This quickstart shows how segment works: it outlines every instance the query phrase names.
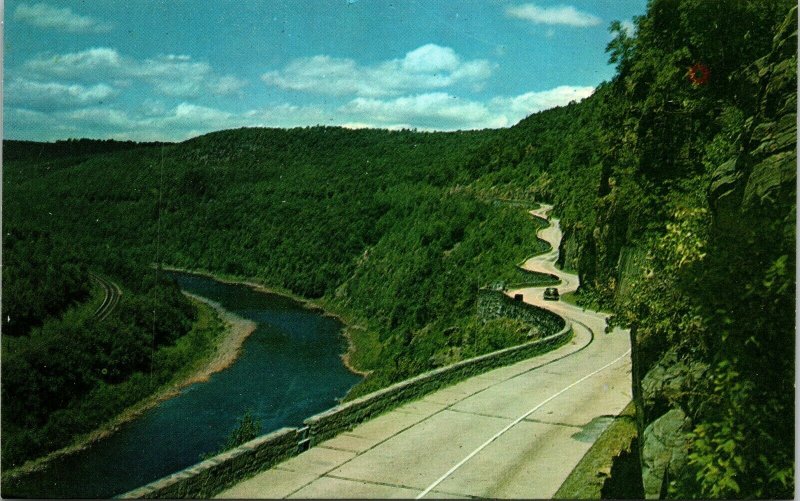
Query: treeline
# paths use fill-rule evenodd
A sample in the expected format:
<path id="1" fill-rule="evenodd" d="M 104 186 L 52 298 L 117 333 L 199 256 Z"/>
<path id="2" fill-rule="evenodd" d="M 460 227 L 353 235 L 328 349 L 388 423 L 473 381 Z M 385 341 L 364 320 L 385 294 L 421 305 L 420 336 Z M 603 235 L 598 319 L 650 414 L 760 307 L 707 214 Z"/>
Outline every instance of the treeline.
<path id="1" fill-rule="evenodd" d="M 2 468 L 10 469 L 25 461 L 68 444 L 78 434 L 90 431 L 128 406 L 148 395 L 192 361 L 210 352 L 212 328 L 186 336 L 197 313 L 173 282 L 155 279 L 148 257 L 109 245 L 92 249 L 83 248 L 78 234 L 94 231 L 91 218 L 83 213 L 79 225 L 69 232 L 60 231 L 58 222 L 71 207 L 54 199 L 45 207 L 28 207 L 18 187 L 29 181 L 47 183 L 47 175 L 76 166 L 99 152 L 135 150 L 148 146 L 130 142 L 85 140 L 52 143 L 4 142 L 4 180 L 2 304 L 2 425 L 3 431 Z M 102 322 L 93 315 L 104 294 L 90 278 L 90 269 L 112 277 L 126 289 L 117 307 Z M 80 190 L 80 180 L 74 180 L 69 189 Z"/>
<path id="2" fill-rule="evenodd" d="M 495 344 L 488 340 L 498 333 L 484 329 L 484 322 L 476 316 L 476 304 L 480 288 L 499 282 L 511 283 L 517 276 L 514 265 L 530 254 L 546 251 L 548 245 L 535 237 L 538 222 L 521 210 L 478 202 L 474 198 L 455 193 L 442 195 L 430 188 L 408 186 L 398 197 L 380 223 L 390 225 L 379 242 L 362 253 L 351 277 L 339 288 L 331 299 L 334 309 L 353 311 L 358 323 L 377 333 L 377 348 L 363 368 L 374 371 L 350 397 L 382 387 L 440 365 L 521 342 L 525 337 L 510 330 L 504 342 Z"/>
<path id="3" fill-rule="evenodd" d="M 70 236 L 70 242 L 107 268 L 123 269 L 128 262 L 155 262 L 158 242 L 162 258 L 172 264 L 258 278 L 313 298 L 333 289 L 352 272 L 356 256 L 377 240 L 376 225 L 388 207 L 380 198 L 387 199 L 400 183 L 441 185 L 451 178 L 465 157 L 482 141 L 482 133 L 446 134 L 417 134 L 409 132 L 353 131 L 331 128 L 290 130 L 248 129 L 216 133 L 163 149 L 136 150 L 94 157 L 69 168 L 45 172 L 45 176 L 29 177 L 24 173 L 42 164 L 34 162 L 8 162 L 4 178 L 8 219 L 24 219 L 33 227 L 51 226 L 54 233 Z"/>
<path id="4" fill-rule="evenodd" d="M 171 143 L 157 142 L 145 142 L 123 141 L 109 139 L 103 140 L 98 140 L 82 138 L 77 139 L 58 140 L 52 143 L 46 143 L 30 141 L 10 140 L 3 140 L 3 154 L 4 160 L 45 159 L 51 160 L 58 157 L 73 156 L 84 157 L 89 155 L 107 153 L 123 150 L 162 146 Z"/>

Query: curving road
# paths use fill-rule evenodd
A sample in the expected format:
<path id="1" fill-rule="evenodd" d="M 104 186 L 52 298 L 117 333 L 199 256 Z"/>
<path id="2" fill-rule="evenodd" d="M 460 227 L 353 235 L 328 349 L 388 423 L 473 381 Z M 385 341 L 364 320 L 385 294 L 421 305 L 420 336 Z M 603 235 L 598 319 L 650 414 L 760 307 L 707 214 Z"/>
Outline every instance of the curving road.
<path id="1" fill-rule="evenodd" d="M 467 497 L 550 498 L 610 421 L 631 400 L 630 349 L 628 333 L 619 329 L 605 335 L 605 315 L 567 304 L 542 300 L 543 286 L 508 291 L 508 295 L 522 294 L 524 301 L 553 311 L 572 322 L 575 335 L 570 343 L 548 353 L 508 366 L 496 369 L 438 391 L 386 413 L 224 491 L 218 497 L 237 498 L 462 498 Z M 554 247 L 550 252 L 528 259 L 523 265 L 526 269 L 554 274 L 562 280 L 561 293 L 577 289 L 578 277 L 555 268 L 561 234 L 557 219 L 538 235 Z M 535 216 L 546 217 L 551 205 L 532 212 Z"/>
<path id="2" fill-rule="evenodd" d="M 104 299 L 93 315 L 98 321 L 101 321 L 108 317 L 113 310 L 117 305 L 122 294 L 121 288 L 115 283 L 108 280 L 93 272 L 89 272 L 89 276 L 104 290 Z"/>

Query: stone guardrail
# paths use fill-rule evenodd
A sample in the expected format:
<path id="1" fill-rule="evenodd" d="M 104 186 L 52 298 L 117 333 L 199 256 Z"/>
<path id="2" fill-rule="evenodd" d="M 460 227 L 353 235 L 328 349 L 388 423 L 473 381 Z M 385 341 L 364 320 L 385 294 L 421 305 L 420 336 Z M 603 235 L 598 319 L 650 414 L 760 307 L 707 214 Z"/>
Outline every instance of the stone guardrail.
<path id="1" fill-rule="evenodd" d="M 210 498 L 227 487 L 255 473 L 297 454 L 299 429 L 294 428 L 284 428 L 258 437 L 235 448 L 231 449 L 183 470 L 116 497 L 125 499 L 140 498 Z"/>
<path id="2" fill-rule="evenodd" d="M 310 445 L 315 445 L 353 427 L 366 420 L 409 401 L 473 375 L 484 372 L 490 369 L 513 363 L 547 351 L 563 344 L 569 340 L 572 332 L 571 325 L 567 324 L 560 332 L 544 338 L 476 357 L 430 371 L 345 403 L 305 420 L 304 424 L 308 427 Z"/>
<path id="3" fill-rule="evenodd" d="M 501 318 L 517 319 L 530 326 L 529 337 L 539 339 L 560 331 L 565 325 L 564 319 L 553 312 L 522 302 L 522 297 L 517 295 L 513 298 L 498 290 L 481 289 L 479 293 L 476 306 L 477 314 L 482 320 Z"/>
<path id="4" fill-rule="evenodd" d="M 321 442 L 353 428 L 357 425 L 377 415 L 436 390 L 490 369 L 510 364 L 553 349 L 569 341 L 572 333 L 571 325 L 566 321 L 564 327 L 557 333 L 540 339 L 500 350 L 432 370 L 347 402 L 305 420 L 303 428 L 285 428 L 256 438 L 242 445 L 213 457 L 188 468 L 121 495 L 117 498 L 208 498 L 260 471 L 264 470 Z M 539 309 L 533 306 L 524 304 L 528 307 Z"/>

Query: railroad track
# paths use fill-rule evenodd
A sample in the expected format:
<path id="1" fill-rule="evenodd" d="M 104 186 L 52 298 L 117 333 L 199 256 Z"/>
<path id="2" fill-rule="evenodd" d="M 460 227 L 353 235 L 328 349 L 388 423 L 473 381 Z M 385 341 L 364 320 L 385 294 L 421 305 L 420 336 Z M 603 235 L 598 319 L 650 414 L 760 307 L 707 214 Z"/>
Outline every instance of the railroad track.
<path id="1" fill-rule="evenodd" d="M 90 278 L 98 284 L 104 291 L 105 295 L 103 301 L 92 315 L 99 321 L 101 321 L 108 317 L 119 302 L 122 292 L 121 288 L 115 283 L 93 272 L 90 272 Z"/>

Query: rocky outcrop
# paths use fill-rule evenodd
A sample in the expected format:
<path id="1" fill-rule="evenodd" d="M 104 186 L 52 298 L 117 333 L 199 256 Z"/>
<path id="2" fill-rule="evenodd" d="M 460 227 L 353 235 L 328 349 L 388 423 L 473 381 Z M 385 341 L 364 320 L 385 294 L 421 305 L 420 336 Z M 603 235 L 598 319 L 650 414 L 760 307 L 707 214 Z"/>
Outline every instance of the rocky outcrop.
<path id="1" fill-rule="evenodd" d="M 756 62 L 749 68 L 745 85 L 757 94 L 755 113 L 745 121 L 738 154 L 718 167 L 714 173 L 708 192 L 709 202 L 713 214 L 712 231 L 726 239 L 747 243 L 757 237 L 754 230 L 776 222 L 793 221 L 797 168 L 797 10 L 795 6 L 777 32 L 771 53 Z M 670 480 L 686 475 L 687 449 L 686 433 L 692 428 L 692 417 L 703 413 L 704 406 L 708 405 L 708 367 L 688 354 L 681 354 L 677 347 L 659 348 L 664 354 L 654 357 L 654 348 L 633 334 L 634 390 L 641 441 L 641 466 L 646 498 L 668 497 Z"/>
<path id="2" fill-rule="evenodd" d="M 580 257 L 586 253 L 584 250 L 584 239 L 579 236 L 579 228 L 566 225 L 562 225 L 563 236 L 559 246 L 559 255 L 557 264 L 561 269 L 579 270 L 579 278 L 583 279 L 580 273 L 581 268 L 579 263 Z"/>
<path id="3" fill-rule="evenodd" d="M 797 153 L 796 148 L 797 128 L 797 8 L 795 7 L 778 30 L 771 53 L 751 66 L 748 76 L 753 88 L 758 92 L 758 111 L 747 120 L 742 135 L 742 147 L 739 155 L 720 166 L 715 172 L 709 191 L 709 200 L 714 211 L 715 223 L 722 232 L 741 225 L 742 218 L 751 219 L 775 209 L 774 205 L 781 200 L 791 199 L 796 186 Z"/>
<path id="4" fill-rule="evenodd" d="M 668 350 L 646 374 L 641 381 L 641 403 L 640 410 L 643 414 L 645 422 L 649 422 L 673 408 L 688 408 L 695 409 L 701 406 L 703 393 L 699 390 L 704 387 L 708 377 L 706 372 L 708 368 L 705 363 L 692 359 L 687 356 L 680 356 L 675 348 Z"/>
<path id="5" fill-rule="evenodd" d="M 641 459 L 642 465 L 642 478 L 646 499 L 658 499 L 666 496 L 669 479 L 677 475 L 686 464 L 688 460 L 686 434 L 690 427 L 690 421 L 683 411 L 678 409 L 671 409 L 645 428 Z"/>

